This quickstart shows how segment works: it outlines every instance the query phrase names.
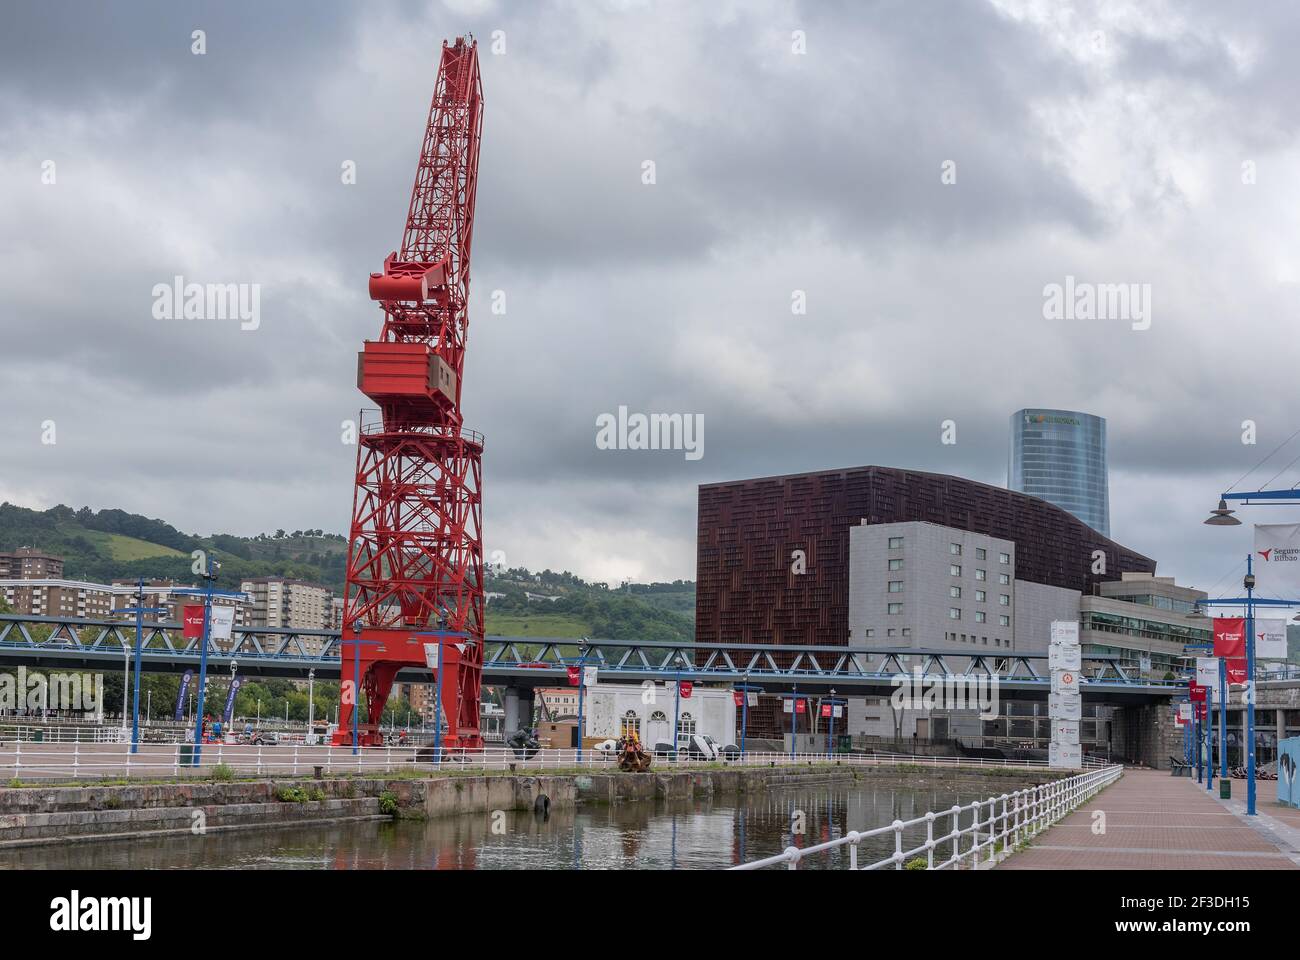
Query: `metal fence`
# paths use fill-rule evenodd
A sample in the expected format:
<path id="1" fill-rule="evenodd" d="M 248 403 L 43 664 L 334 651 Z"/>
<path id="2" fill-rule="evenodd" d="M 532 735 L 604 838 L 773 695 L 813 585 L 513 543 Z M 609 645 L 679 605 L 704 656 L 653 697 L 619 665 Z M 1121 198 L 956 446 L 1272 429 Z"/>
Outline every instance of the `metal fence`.
<path id="1" fill-rule="evenodd" d="M 402 746 L 362 747 L 294 744 L 274 745 L 206 743 L 197 751 L 192 743 L 173 744 L 141 742 L 133 753 L 130 743 L 42 742 L 7 739 L 0 733 L 0 780 L 84 781 L 98 779 L 156 779 L 189 776 L 211 777 L 219 764 L 229 776 L 314 775 L 317 767 L 328 775 L 409 772 L 541 772 L 579 769 L 612 772 L 617 770 L 617 758 L 612 752 L 590 749 L 542 749 L 524 758 L 509 748 L 486 748 L 478 751 L 438 750 L 429 746 Z M 1016 761 L 975 758 L 892 755 L 752 753 L 710 762 L 716 767 L 804 767 L 845 768 L 888 767 L 1047 769 L 1045 761 Z M 656 755 L 652 771 L 699 768 L 711 761 L 679 755 Z"/>
<path id="2" fill-rule="evenodd" d="M 802 849 L 792 846 L 776 855 L 731 868 L 737 870 L 752 870 L 783 865 L 794 871 L 805 860 L 848 847 L 848 869 L 924 869 L 929 870 L 991 867 L 1018 845 L 1042 832 L 1119 778 L 1123 772 L 1122 766 L 1111 765 L 1059 780 L 937 812 L 866 831 L 852 831 L 842 837 Z M 864 841 L 893 834 L 894 852 L 887 858 L 859 866 L 859 847 Z M 926 832 L 926 841 L 910 849 L 904 849 L 904 832 L 923 826 Z M 936 836 L 946 819 L 948 831 Z"/>

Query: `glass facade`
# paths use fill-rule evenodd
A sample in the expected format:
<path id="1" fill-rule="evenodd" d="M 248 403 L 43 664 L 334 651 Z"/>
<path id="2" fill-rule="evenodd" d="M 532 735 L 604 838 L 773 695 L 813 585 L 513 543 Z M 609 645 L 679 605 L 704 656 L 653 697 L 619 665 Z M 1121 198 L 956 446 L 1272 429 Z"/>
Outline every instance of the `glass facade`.
<path id="1" fill-rule="evenodd" d="M 1062 508 L 1104 536 L 1110 537 L 1106 452 L 1106 421 L 1102 418 L 1079 412 L 1043 409 L 1022 409 L 1011 416 L 1008 488 L 1048 501 Z"/>

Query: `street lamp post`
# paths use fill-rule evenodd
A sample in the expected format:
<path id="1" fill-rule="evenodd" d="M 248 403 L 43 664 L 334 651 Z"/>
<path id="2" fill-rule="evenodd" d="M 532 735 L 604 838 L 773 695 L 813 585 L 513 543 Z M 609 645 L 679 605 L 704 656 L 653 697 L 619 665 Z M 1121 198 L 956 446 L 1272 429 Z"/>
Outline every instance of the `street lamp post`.
<path id="1" fill-rule="evenodd" d="M 680 651 L 674 655 L 675 677 L 675 704 L 674 727 L 674 762 L 678 761 L 680 720 L 681 678 L 681 665 L 682 659 Z"/>
<path id="2" fill-rule="evenodd" d="M 309 687 L 309 700 L 308 711 L 307 732 L 308 736 L 312 736 L 314 713 L 314 683 L 315 669 L 311 668 L 308 675 Z"/>
<path id="3" fill-rule="evenodd" d="M 829 725 L 827 741 L 827 750 L 828 756 L 833 753 L 834 727 L 834 714 L 836 703 L 835 696 L 836 690 L 832 687 L 830 690 L 830 710 Z"/>
<path id="4" fill-rule="evenodd" d="M 135 606 L 121 612 L 134 613 L 136 621 L 136 639 L 134 651 L 134 688 L 132 712 L 132 738 L 130 753 L 137 753 L 139 740 L 139 696 L 141 681 L 141 664 L 143 617 L 145 613 L 165 613 L 167 608 L 159 607 L 143 607 L 145 598 L 143 577 L 139 577 L 135 597 Z M 124 675 L 124 696 L 123 725 L 125 728 L 125 672 Z"/>
<path id="5" fill-rule="evenodd" d="M 583 737 L 585 686 L 585 662 L 590 649 L 588 638 L 584 637 L 579 646 L 581 655 L 579 662 L 579 687 L 577 733 L 577 762 L 581 764 L 583 757 L 582 745 Z"/>
<path id="6" fill-rule="evenodd" d="M 797 692 L 797 683 L 793 683 L 793 697 L 791 703 L 791 740 L 790 755 L 792 759 L 795 754 L 795 745 L 797 737 L 797 717 L 799 698 Z"/>

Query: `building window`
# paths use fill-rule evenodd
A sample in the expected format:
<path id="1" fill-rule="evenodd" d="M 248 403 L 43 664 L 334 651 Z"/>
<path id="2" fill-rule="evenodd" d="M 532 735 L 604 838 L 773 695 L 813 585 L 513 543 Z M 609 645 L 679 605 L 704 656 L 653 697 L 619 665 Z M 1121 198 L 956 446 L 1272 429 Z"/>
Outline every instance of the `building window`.
<path id="1" fill-rule="evenodd" d="M 1009 575 L 1005 574 L 999 574 L 999 583 L 1002 585 L 1009 585 L 1010 581 Z"/>
<path id="2" fill-rule="evenodd" d="M 865 638 L 869 639 L 874 637 L 874 629 L 868 628 L 865 631 Z"/>
<path id="3" fill-rule="evenodd" d="M 1009 616 L 1005 615 L 999 615 L 999 625 L 1005 627 L 1010 626 L 1010 620 Z"/>
<path id="4" fill-rule="evenodd" d="M 957 543 L 950 543 L 950 553 L 956 556 L 960 556 L 962 552 L 961 544 Z"/>
<path id="5" fill-rule="evenodd" d="M 949 615 L 950 619 L 957 620 L 961 619 L 961 612 L 960 608 L 953 607 L 949 609 Z"/>
<path id="6" fill-rule="evenodd" d="M 641 732 L 641 721 L 635 710 L 628 710 L 625 714 L 621 721 L 620 728 L 620 736 L 624 737 L 628 737 L 634 734 L 639 740 Z"/>
<path id="7" fill-rule="evenodd" d="M 887 637 L 894 637 L 896 632 L 894 628 L 887 628 Z"/>
<path id="8" fill-rule="evenodd" d="M 902 549 L 903 545 L 903 537 L 899 536 L 900 537 L 890 537 L 888 540 L 888 545 L 889 549 Z"/>
<path id="9" fill-rule="evenodd" d="M 888 560 L 888 571 L 898 571 L 903 569 L 903 560 L 899 558 Z"/>
<path id="10" fill-rule="evenodd" d="M 985 548 L 980 548 L 976 547 L 976 558 L 981 560 L 986 559 L 987 552 Z"/>
<path id="11" fill-rule="evenodd" d="M 910 628 L 902 628 L 902 637 L 910 637 Z"/>
<path id="12" fill-rule="evenodd" d="M 888 603 L 888 615 L 901 615 L 903 611 L 903 603 Z"/>
<path id="13" fill-rule="evenodd" d="M 903 581 L 889 581 L 888 586 L 888 593 L 899 593 L 903 592 Z"/>
<path id="14" fill-rule="evenodd" d="M 961 588 L 958 586 L 950 586 L 950 598 L 959 599 L 961 596 Z"/>
<path id="15" fill-rule="evenodd" d="M 961 566 L 953 563 L 950 567 L 950 575 L 956 577 L 961 576 L 962 570 Z"/>
<path id="16" fill-rule="evenodd" d="M 975 598 L 977 602 L 984 602 L 986 599 L 986 592 L 983 590 L 977 590 L 975 593 Z"/>
<path id="17" fill-rule="evenodd" d="M 678 730 L 679 737 L 688 737 L 694 735 L 696 731 L 696 726 L 695 721 L 691 713 L 687 712 L 680 715 Z"/>
<path id="18" fill-rule="evenodd" d="M 1007 553 L 999 553 L 999 562 L 1002 564 L 1010 564 L 1010 555 Z"/>
<path id="19" fill-rule="evenodd" d="M 975 616 L 975 621 L 981 623 L 986 622 L 986 615 L 984 611 L 976 611 Z"/>
<path id="20" fill-rule="evenodd" d="M 1010 596 L 1004 594 L 999 596 L 999 604 L 1005 606 L 1009 606 L 1010 602 Z"/>
<path id="21" fill-rule="evenodd" d="M 979 569 L 977 568 L 975 572 L 975 577 L 977 581 L 985 581 L 987 578 L 985 569 Z"/>

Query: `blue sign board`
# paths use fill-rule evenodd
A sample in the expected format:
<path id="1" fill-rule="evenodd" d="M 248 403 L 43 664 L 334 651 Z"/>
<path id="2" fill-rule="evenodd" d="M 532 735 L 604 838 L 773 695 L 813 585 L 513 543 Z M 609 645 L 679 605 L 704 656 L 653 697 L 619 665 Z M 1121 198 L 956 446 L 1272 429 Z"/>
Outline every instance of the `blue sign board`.
<path id="1" fill-rule="evenodd" d="M 1300 765 L 1300 737 L 1291 737 L 1280 741 L 1277 765 L 1277 795 L 1279 803 L 1293 807 L 1300 807 L 1300 789 L 1297 789 L 1296 779 L 1297 769 Z"/>

